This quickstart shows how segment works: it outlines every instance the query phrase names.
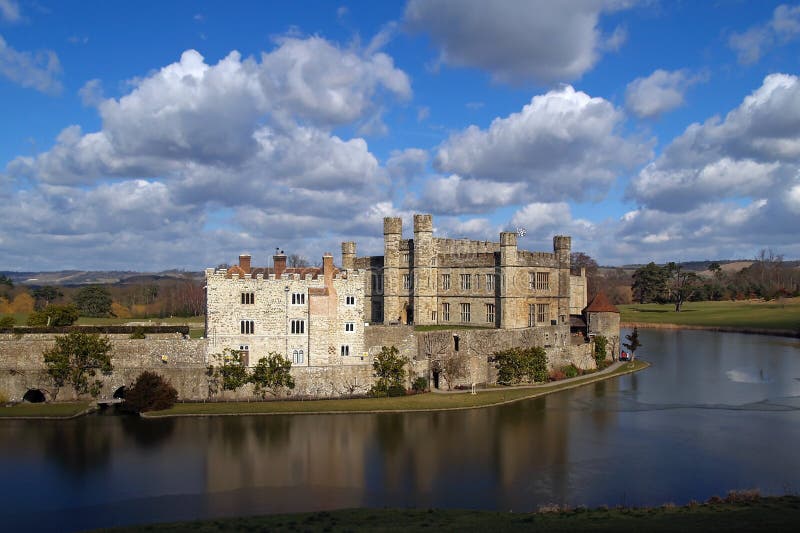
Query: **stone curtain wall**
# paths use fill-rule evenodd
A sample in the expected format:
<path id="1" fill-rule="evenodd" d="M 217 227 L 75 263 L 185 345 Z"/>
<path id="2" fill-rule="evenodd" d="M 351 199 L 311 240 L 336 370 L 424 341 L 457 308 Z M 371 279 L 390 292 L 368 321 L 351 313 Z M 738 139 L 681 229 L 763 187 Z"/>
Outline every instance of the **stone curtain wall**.
<path id="1" fill-rule="evenodd" d="M 185 339 L 180 333 L 147 335 L 146 339 L 130 339 L 128 335 L 107 335 L 112 344 L 112 363 L 115 371 L 109 376 L 97 375 L 103 382 L 101 397 L 110 398 L 119 386 L 130 386 L 143 370 L 152 370 L 169 379 L 178 391 L 180 398 L 203 398 L 207 392 L 205 373 L 206 341 L 201 339 Z M 55 333 L 27 334 L 0 334 L 0 390 L 12 400 L 20 400 L 28 389 L 39 389 L 48 392 L 48 399 L 55 390 L 46 371 L 42 353 L 55 345 Z M 72 392 L 69 387 L 64 387 L 58 394 L 58 400 L 72 399 Z"/>
<path id="2" fill-rule="evenodd" d="M 591 344 L 570 345 L 569 328 L 562 325 L 512 330 L 472 329 L 415 332 L 412 326 L 372 326 L 364 328 L 364 351 L 369 355 L 349 358 L 348 364 L 293 367 L 291 372 L 297 382 L 291 397 L 335 397 L 365 394 L 373 383 L 372 358 L 385 346 L 395 346 L 410 362 L 406 385 L 410 386 L 416 377 L 429 377 L 429 362 L 443 353 L 466 358 L 466 376 L 453 384 L 496 383 L 496 368 L 488 360 L 493 352 L 517 346 L 545 346 L 551 369 L 571 364 L 586 369 L 595 367 Z M 101 397 L 110 398 L 119 386 L 130 386 L 142 371 L 151 370 L 167 378 L 176 387 L 180 400 L 227 400 L 255 398 L 251 386 L 218 394 L 210 399 L 206 371 L 206 350 L 213 351 L 205 339 L 186 339 L 180 334 L 153 334 L 144 339 L 129 339 L 127 335 L 111 335 L 113 372 L 111 376 L 98 376 L 103 382 Z M 55 334 L 0 334 L 0 391 L 11 400 L 19 401 L 28 389 L 41 389 L 50 398 L 54 389 L 45 368 L 42 353 L 54 345 Z M 72 399 L 71 389 L 65 387 L 58 395 L 58 400 Z M 459 336 L 459 351 L 455 351 L 454 334 Z"/>

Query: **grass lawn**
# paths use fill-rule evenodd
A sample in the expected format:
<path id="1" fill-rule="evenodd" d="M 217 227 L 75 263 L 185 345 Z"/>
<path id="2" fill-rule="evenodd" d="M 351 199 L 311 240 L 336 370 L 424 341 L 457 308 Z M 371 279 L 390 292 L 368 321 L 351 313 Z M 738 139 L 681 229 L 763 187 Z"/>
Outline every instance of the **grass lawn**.
<path id="1" fill-rule="evenodd" d="M 413 327 L 415 331 L 430 331 L 453 330 L 476 329 L 495 329 L 491 327 L 478 326 L 456 325 L 417 325 Z"/>
<path id="2" fill-rule="evenodd" d="M 127 318 L 105 317 L 101 318 L 93 317 L 80 317 L 74 325 L 123 325 L 130 322 L 150 322 L 154 325 L 179 325 L 200 326 L 201 331 L 204 324 L 204 316 L 197 316 L 193 317 L 170 317 L 160 318 L 156 317 L 150 318 Z M 15 326 L 26 326 L 29 313 L 16 313 L 9 316 L 15 317 Z"/>
<path id="3" fill-rule="evenodd" d="M 470 408 L 487 406 L 530 398 L 554 392 L 646 368 L 648 364 L 642 361 L 636 361 L 630 364 L 626 364 L 609 373 L 587 375 L 570 382 L 559 382 L 533 387 L 515 389 L 511 388 L 484 390 L 475 395 L 469 394 L 446 394 L 430 393 L 388 398 L 338 399 L 327 400 L 244 402 L 179 403 L 170 409 L 148 413 L 148 417 L 179 415 L 263 414 L 346 412 L 402 411 Z"/>
<path id="4" fill-rule="evenodd" d="M 528 513 L 442 509 L 356 509 L 236 518 L 221 518 L 212 520 L 143 526 L 110 530 L 118 532 L 137 531 L 179 532 L 187 531 L 208 532 L 231 531 L 496 531 L 534 531 L 663 532 L 768 531 L 772 532 L 795 531 L 800 520 L 800 496 L 782 496 L 730 503 L 698 504 L 680 507 L 666 505 L 661 507 L 636 509 L 620 508 L 588 510 L 584 508 L 558 512 Z"/>
<path id="5" fill-rule="evenodd" d="M 92 403 L 84 401 L 83 402 L 45 403 L 20 403 L 10 407 L 4 407 L 0 406 L 0 418 L 31 417 L 43 417 L 66 418 L 74 416 L 86 410 Z"/>
<path id="6" fill-rule="evenodd" d="M 664 304 L 635 304 L 618 306 L 621 312 L 621 322 L 629 322 L 688 325 L 697 326 L 769 329 L 800 331 L 800 297 L 779 301 L 751 301 L 689 302 L 683 305 L 681 313 L 674 312 L 674 305 Z"/>

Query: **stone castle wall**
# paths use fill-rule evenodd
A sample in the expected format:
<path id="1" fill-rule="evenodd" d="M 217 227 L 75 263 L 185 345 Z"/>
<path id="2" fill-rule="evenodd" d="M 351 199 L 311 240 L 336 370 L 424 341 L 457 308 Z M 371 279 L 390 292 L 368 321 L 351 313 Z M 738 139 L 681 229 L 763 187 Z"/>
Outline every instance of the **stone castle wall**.
<path id="1" fill-rule="evenodd" d="M 553 326 L 511 330 L 489 329 L 469 329 L 420 332 L 409 326 L 372 326 L 365 327 L 364 354 L 352 357 L 350 362 L 323 366 L 298 366 L 291 368 L 296 384 L 291 397 L 336 397 L 365 394 L 373 383 L 372 358 L 385 346 L 395 346 L 410 362 L 405 386 L 409 387 L 416 377 L 431 378 L 429 367 L 431 360 L 446 354 L 465 358 L 466 375 L 452 385 L 496 383 L 496 370 L 489 358 L 493 352 L 516 346 L 544 346 L 552 369 L 571 364 L 586 369 L 595 367 L 591 344 L 570 345 L 569 327 Z M 142 371 L 149 370 L 166 377 L 175 387 L 181 400 L 221 400 L 254 399 L 252 385 L 247 385 L 236 391 L 225 391 L 209 396 L 206 358 L 212 347 L 207 339 L 185 339 L 181 334 L 149 336 L 145 339 L 130 339 L 128 335 L 108 335 L 112 345 L 113 373 L 109 376 L 97 375 L 103 383 L 100 397 L 109 399 L 119 387 L 131 385 Z M 34 334 L 26 335 L 0 334 L 0 391 L 13 401 L 19 401 L 28 389 L 41 389 L 51 400 L 56 392 L 45 369 L 42 353 L 54 345 L 55 334 Z M 57 400 L 72 400 L 72 393 L 68 387 L 57 393 Z M 455 348 L 454 336 L 458 336 L 458 352 Z"/>

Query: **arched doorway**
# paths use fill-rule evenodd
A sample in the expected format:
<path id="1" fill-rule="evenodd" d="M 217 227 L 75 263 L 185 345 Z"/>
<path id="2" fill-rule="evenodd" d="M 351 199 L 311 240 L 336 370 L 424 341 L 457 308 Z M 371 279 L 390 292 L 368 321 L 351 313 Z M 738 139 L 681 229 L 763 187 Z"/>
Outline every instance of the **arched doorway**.
<path id="1" fill-rule="evenodd" d="M 114 399 L 124 399 L 127 389 L 127 387 L 123 385 L 116 389 L 112 397 Z"/>
<path id="2" fill-rule="evenodd" d="M 41 390 L 37 389 L 30 389 L 26 391 L 23 397 L 23 401 L 33 403 L 42 403 L 46 401 L 45 395 Z"/>

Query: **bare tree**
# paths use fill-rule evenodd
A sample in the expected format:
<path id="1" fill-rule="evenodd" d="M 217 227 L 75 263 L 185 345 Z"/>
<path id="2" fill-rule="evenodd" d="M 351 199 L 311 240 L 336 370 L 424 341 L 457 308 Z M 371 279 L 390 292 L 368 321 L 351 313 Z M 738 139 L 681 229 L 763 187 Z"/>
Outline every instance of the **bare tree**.
<path id="1" fill-rule="evenodd" d="M 309 262 L 306 257 L 298 254 L 290 254 L 287 258 L 287 263 L 288 267 L 298 268 L 299 267 L 305 267 L 309 266 Z"/>
<path id="2" fill-rule="evenodd" d="M 431 367 L 434 371 L 438 371 L 443 378 L 447 381 L 448 390 L 452 390 L 452 386 L 455 380 L 466 376 L 467 365 L 466 364 L 466 358 L 456 353 L 446 353 L 440 355 L 432 361 Z"/>

